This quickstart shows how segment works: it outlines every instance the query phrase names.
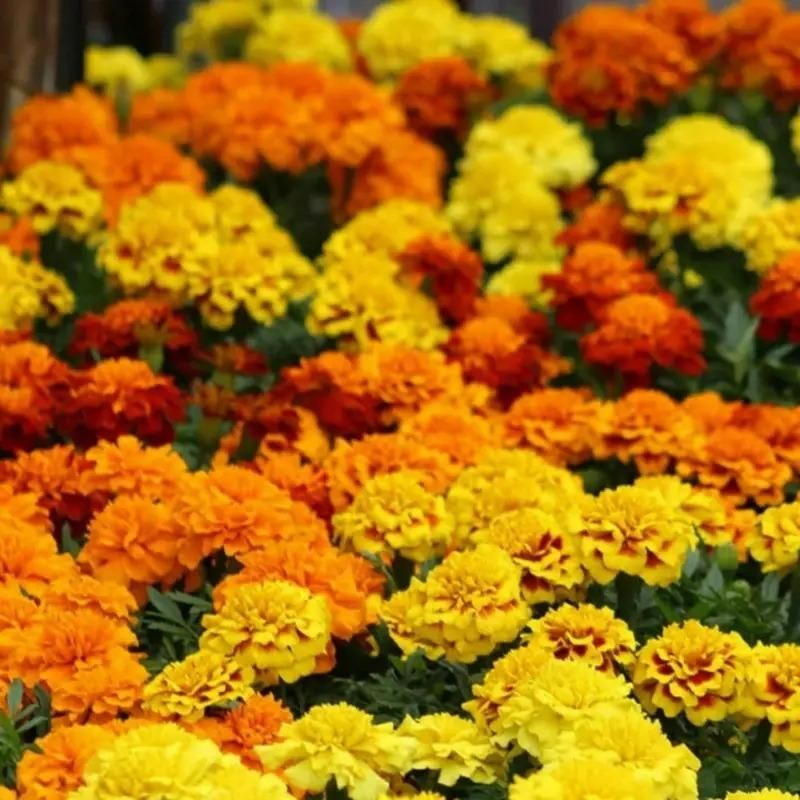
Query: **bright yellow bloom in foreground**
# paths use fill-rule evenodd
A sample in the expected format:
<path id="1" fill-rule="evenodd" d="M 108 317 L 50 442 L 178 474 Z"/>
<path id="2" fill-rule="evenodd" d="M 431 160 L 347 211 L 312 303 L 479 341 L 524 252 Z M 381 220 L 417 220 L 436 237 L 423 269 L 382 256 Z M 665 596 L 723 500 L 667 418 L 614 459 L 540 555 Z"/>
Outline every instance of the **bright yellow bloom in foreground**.
<path id="1" fill-rule="evenodd" d="M 755 527 L 746 541 L 751 556 L 760 563 L 763 572 L 787 571 L 796 566 L 800 557 L 800 502 L 796 501 L 765 509 L 759 516 Z"/>
<path id="2" fill-rule="evenodd" d="M 233 659 L 243 666 L 255 668 L 258 680 L 275 685 L 280 680 L 291 683 L 314 672 L 330 641 L 331 615 L 324 597 L 312 594 L 308 589 L 285 581 L 265 581 L 260 583 L 242 585 L 233 589 L 217 614 L 204 615 L 203 624 L 205 630 L 200 640 L 200 650 L 208 650 Z"/>
<path id="3" fill-rule="evenodd" d="M 152 74 L 145 59 L 133 48 L 125 46 L 108 47 L 93 45 L 87 48 L 84 54 L 84 79 L 89 85 L 100 88 L 111 97 L 116 97 L 123 93 L 139 92 L 150 88 L 152 81 Z"/>
<path id="4" fill-rule="evenodd" d="M 352 800 L 376 800 L 389 789 L 387 776 L 402 774 L 408 770 L 414 744 L 412 740 L 396 732 L 390 723 L 376 724 L 369 714 L 345 703 L 331 705 L 325 704 L 313 707 L 300 719 L 282 726 L 278 743 L 255 748 L 266 769 L 280 771 L 291 786 L 298 791 L 317 793 L 322 792 L 330 780 L 335 780 L 337 786 L 348 793 Z"/>
<path id="5" fill-rule="evenodd" d="M 800 249 L 800 198 L 790 199 L 776 198 L 766 208 L 754 215 L 743 231 L 740 240 L 740 245 L 745 254 L 749 268 L 761 274 L 765 273 L 790 253 Z"/>
<path id="6" fill-rule="evenodd" d="M 634 771 L 624 767 L 581 758 L 577 753 L 575 760 L 561 762 L 525 778 L 518 777 L 510 787 L 509 800 L 655 800 L 650 787 L 636 778 Z"/>

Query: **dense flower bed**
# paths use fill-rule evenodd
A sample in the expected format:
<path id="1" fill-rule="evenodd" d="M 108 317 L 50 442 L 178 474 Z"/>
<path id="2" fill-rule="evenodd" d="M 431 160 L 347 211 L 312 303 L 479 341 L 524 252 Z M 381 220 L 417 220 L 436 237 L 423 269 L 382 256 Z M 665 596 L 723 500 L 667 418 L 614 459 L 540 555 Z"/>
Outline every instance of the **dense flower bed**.
<path id="1" fill-rule="evenodd" d="M 777 0 L 740 0 L 716 15 L 700 0 L 649 0 L 637 9 L 594 4 L 561 25 L 550 48 L 507 19 L 462 14 L 449 0 L 391 0 L 364 21 L 328 19 L 308 0 L 210 0 L 194 4 L 172 54 L 145 59 L 128 50 L 93 48 L 86 54 L 87 84 L 63 95 L 31 98 L 13 117 L 0 196 L 0 800 L 277 800 L 298 797 L 362 800 L 670 800 L 800 798 L 800 164 L 800 17 Z"/>

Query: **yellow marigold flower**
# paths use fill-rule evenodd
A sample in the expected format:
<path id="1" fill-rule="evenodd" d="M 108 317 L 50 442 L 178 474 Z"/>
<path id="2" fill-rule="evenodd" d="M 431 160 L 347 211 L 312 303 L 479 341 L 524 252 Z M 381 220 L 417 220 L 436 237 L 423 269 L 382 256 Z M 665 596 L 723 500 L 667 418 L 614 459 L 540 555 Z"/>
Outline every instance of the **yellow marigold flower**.
<path id="1" fill-rule="evenodd" d="M 538 758 L 574 728 L 581 719 L 591 718 L 614 709 L 624 710 L 636 706 L 629 697 L 630 687 L 621 677 L 596 670 L 589 664 L 579 661 L 565 661 L 550 659 L 531 677 L 517 685 L 512 695 L 499 709 L 494 728 L 497 742 L 504 745 L 513 743 Z"/>
<path id="2" fill-rule="evenodd" d="M 741 236 L 740 245 L 745 254 L 748 268 L 762 274 L 765 273 L 786 256 L 800 248 L 800 198 L 790 199 L 776 198 L 767 207 L 752 217 Z"/>
<path id="3" fill-rule="evenodd" d="M 552 52 L 543 42 L 530 38 L 526 27 L 504 17 L 491 15 L 469 16 L 467 22 L 471 34 L 466 55 L 478 70 L 510 85 L 533 89 L 543 88 L 546 80 L 546 68 L 552 56 Z"/>
<path id="4" fill-rule="evenodd" d="M 550 464 L 528 449 L 485 450 L 478 465 L 462 470 L 448 492 L 446 500 L 448 509 L 454 516 L 456 523 L 456 543 L 466 543 L 476 531 L 488 527 L 493 519 L 505 512 L 523 508 L 537 508 L 545 512 L 564 514 L 569 525 L 579 521 L 578 505 L 584 496 L 580 478 L 567 470 Z"/>
<path id="5" fill-rule="evenodd" d="M 423 716 L 417 719 L 407 717 L 398 728 L 398 733 L 409 737 L 415 742 L 410 769 L 415 770 L 435 770 L 439 772 L 438 783 L 444 786 L 452 786 L 461 778 L 483 784 L 495 783 L 499 778 L 503 764 L 503 756 L 493 744 L 487 732 L 478 727 L 474 722 L 448 713 L 438 713 Z"/>
<path id="6" fill-rule="evenodd" d="M 552 660 L 552 653 L 534 644 L 529 644 L 511 651 L 496 661 L 480 683 L 473 684 L 472 692 L 475 699 L 463 704 L 463 708 L 470 713 L 480 726 L 496 732 L 496 725 L 500 710 L 514 694 L 517 687 L 536 675 L 543 665 Z"/>
<path id="7" fill-rule="evenodd" d="M 552 292 L 542 286 L 542 278 L 547 275 L 558 274 L 561 270 L 561 263 L 554 260 L 544 260 L 516 258 L 492 275 L 486 287 L 486 295 L 516 295 L 521 297 L 531 305 L 542 308 L 546 308 L 550 299 Z"/>
<path id="8" fill-rule="evenodd" d="M 271 770 L 279 770 L 292 788 L 303 792 L 320 793 L 331 779 L 354 800 L 376 800 L 389 789 L 386 777 L 407 772 L 415 742 L 395 731 L 390 723 L 376 724 L 369 714 L 345 703 L 318 705 L 309 710 L 302 718 L 282 726 L 278 743 L 255 748 L 265 767 Z"/>
<path id="9" fill-rule="evenodd" d="M 793 502 L 765 509 L 758 517 L 756 525 L 746 540 L 746 544 L 752 557 L 759 562 L 764 572 L 787 571 L 796 566 L 800 557 L 800 502 Z"/>
<path id="10" fill-rule="evenodd" d="M 655 800 L 651 787 L 638 779 L 634 771 L 626 767 L 577 757 L 570 760 L 556 763 L 526 778 L 516 777 L 509 790 L 509 800 Z"/>
<path id="11" fill-rule="evenodd" d="M 245 768 L 236 756 L 223 754 L 212 740 L 198 738 L 172 723 L 140 725 L 118 736 L 109 747 L 101 750 L 90 760 L 84 772 L 84 786 L 70 794 L 71 800 L 118 800 L 122 797 L 131 798 L 157 797 L 166 800 L 199 800 L 212 797 L 216 800 L 232 800 L 244 796 L 251 800 L 291 800 L 291 796 L 282 781 L 274 775 L 262 775 Z"/>
<path id="12" fill-rule="evenodd" d="M 581 758 L 626 768 L 640 781 L 650 789 L 653 800 L 698 800 L 697 773 L 701 765 L 699 759 L 684 745 L 673 746 L 657 722 L 646 717 L 636 705 L 632 703 L 625 709 L 614 708 L 579 720 L 573 728 L 542 755 L 545 763 L 567 761 L 579 754 Z"/>
<path id="13" fill-rule="evenodd" d="M 213 1 L 192 4 L 189 18 L 176 29 L 176 37 L 178 54 L 185 58 L 200 56 L 214 60 L 240 57 L 245 40 L 257 27 L 262 15 L 257 3 L 252 0 L 211 0 Z"/>
<path id="14" fill-rule="evenodd" d="M 543 105 L 518 105 L 510 108 L 496 118 L 479 121 L 472 130 L 465 145 L 466 158 L 474 158 L 487 153 L 508 152 L 524 156 L 535 168 L 541 182 L 550 188 L 572 188 L 586 182 L 593 174 L 596 168 L 590 141 L 585 137 L 580 125 L 574 122 L 569 122 L 553 109 Z"/>
<path id="15" fill-rule="evenodd" d="M 252 684 L 255 678 L 252 668 L 239 665 L 235 660 L 216 653 L 201 650 L 178 662 L 172 662 L 144 687 L 142 708 L 161 717 L 175 716 L 186 722 L 192 722 L 201 718 L 207 708 L 245 699 L 253 693 Z"/>
<path id="16" fill-rule="evenodd" d="M 52 325 L 74 309 L 75 299 L 67 283 L 61 276 L 46 269 L 37 262 L 22 260 L 4 245 L 0 245 L 0 331 L 28 331 L 36 319 L 43 319 Z"/>
<path id="17" fill-rule="evenodd" d="M 123 93 L 132 93 L 147 90 L 151 85 L 151 73 L 146 61 L 134 48 L 123 46 L 106 47 L 92 44 L 84 52 L 84 75 L 86 83 L 99 88 L 112 97 L 116 97 Z"/>
<path id="18" fill-rule="evenodd" d="M 148 75 L 148 88 L 180 88 L 184 83 L 186 76 L 186 65 L 178 56 L 165 53 L 156 53 L 144 59 Z"/>
<path id="19" fill-rule="evenodd" d="M 584 509 L 584 526 L 580 538 L 585 566 L 594 580 L 606 584 L 619 573 L 639 576 L 649 585 L 665 586 L 678 579 L 686 556 L 697 538 L 690 523 L 655 491 L 633 486 L 622 486 L 616 489 L 603 491 L 598 497 L 587 498 Z"/>
<path id="20" fill-rule="evenodd" d="M 352 58 L 349 43 L 334 20 L 322 14 L 311 11 L 285 9 L 274 11 L 262 19 L 257 30 L 248 37 L 245 48 L 245 60 L 267 67 L 277 63 L 288 62 L 316 63 L 333 70 L 346 71 L 352 69 Z"/>
<path id="21" fill-rule="evenodd" d="M 766 718 L 771 724 L 770 744 L 780 746 L 793 753 L 800 753 L 800 645 L 791 643 L 774 646 L 759 645 L 752 651 L 758 668 L 751 670 L 743 712 L 745 716 L 755 719 Z"/>
<path id="22" fill-rule="evenodd" d="M 728 514 L 725 504 L 718 494 L 710 490 L 699 489 L 675 476 L 667 475 L 639 477 L 633 485 L 641 488 L 657 492 L 668 504 L 685 515 L 697 532 L 703 542 L 713 547 L 733 541 L 728 531 L 729 525 Z"/>
<path id="23" fill-rule="evenodd" d="M 363 24 L 357 42 L 358 51 L 365 61 L 370 75 L 378 81 L 391 81 L 419 62 L 435 58 L 456 55 L 468 47 L 469 29 L 454 3 L 449 0 L 404 0 L 380 5 Z"/>
<path id="24" fill-rule="evenodd" d="M 529 623 L 530 634 L 525 638 L 531 645 L 552 653 L 558 659 L 583 661 L 597 669 L 612 672 L 633 663 L 636 644 L 633 633 L 624 621 L 616 618 L 611 610 L 605 607 L 599 608 L 589 604 L 574 606 L 566 604 L 549 611 L 542 617 Z"/>
<path id="25" fill-rule="evenodd" d="M 638 698 L 650 713 L 660 708 L 668 717 L 674 717 L 683 711 L 693 725 L 702 725 L 709 721 L 718 721 L 740 710 L 744 701 L 748 674 L 753 665 L 752 653 L 745 641 L 735 632 L 725 633 L 714 627 L 705 626 L 695 620 L 689 620 L 684 623 L 667 625 L 660 636 L 649 640 L 639 651 L 633 670 L 633 680 Z"/>
<path id="26" fill-rule="evenodd" d="M 396 593 L 384 604 L 381 615 L 398 645 L 407 655 L 420 648 L 431 659 L 445 658 L 460 663 L 472 663 L 478 658 L 491 652 L 498 644 L 512 641 L 530 616 L 530 609 L 521 597 L 520 572 L 508 554 L 493 545 L 483 544 L 472 551 L 452 553 L 429 573 L 424 583 L 414 577 L 408 590 Z"/>
<path id="27" fill-rule="evenodd" d="M 314 672 L 320 663 L 325 664 L 324 658 L 330 642 L 331 615 L 324 597 L 312 594 L 308 589 L 283 581 L 265 581 L 261 583 L 243 584 L 231 591 L 218 613 L 203 616 L 203 625 L 205 631 L 200 640 L 200 648 L 233 659 L 243 666 L 255 668 L 257 680 L 271 684 L 277 683 L 281 680 L 291 683 Z"/>
<path id="28" fill-rule="evenodd" d="M 396 552 L 407 558 L 420 562 L 445 551 L 453 531 L 453 521 L 445 506 L 444 498 L 429 491 L 421 485 L 421 474 L 411 471 L 403 471 L 377 476 L 367 481 L 350 506 L 344 511 L 334 515 L 331 521 L 335 540 L 354 552 L 367 552 L 389 557 Z"/>
<path id="29" fill-rule="evenodd" d="M 223 184 L 207 196 L 214 209 L 221 238 L 224 242 L 238 241 L 256 234 L 270 231 L 278 227 L 277 219 L 273 213 L 261 200 L 258 194 L 253 190 L 232 184 Z M 288 251 L 294 249 L 289 238 Z"/>
<path id="30" fill-rule="evenodd" d="M 559 257 L 563 249 L 553 241 L 563 227 L 559 199 L 542 182 L 535 166 L 523 153 L 497 150 L 477 154 L 460 162 L 457 175 L 450 187 L 450 194 L 445 214 L 459 235 L 465 239 L 480 238 L 482 254 L 489 262 L 498 262 L 508 257 L 517 257 L 532 260 L 551 260 Z"/>
<path id="31" fill-rule="evenodd" d="M 487 527 L 476 532 L 473 537 L 476 542 L 486 542 L 497 546 L 509 553 L 515 563 L 522 571 L 522 592 L 528 603 L 555 602 L 557 598 L 562 598 L 583 582 L 584 576 L 577 534 L 580 529 L 579 521 L 563 514 L 549 513 L 536 508 L 521 508 L 503 513 L 492 519 Z"/>
<path id="32" fill-rule="evenodd" d="M 71 165 L 49 161 L 39 161 L 23 170 L 15 179 L 4 183 L 0 189 L 0 205 L 17 216 L 30 218 L 37 233 L 42 234 L 55 230 L 73 239 L 84 239 L 98 232 L 103 223 L 102 214 L 103 207 L 101 193 L 90 187 L 82 173 Z"/>

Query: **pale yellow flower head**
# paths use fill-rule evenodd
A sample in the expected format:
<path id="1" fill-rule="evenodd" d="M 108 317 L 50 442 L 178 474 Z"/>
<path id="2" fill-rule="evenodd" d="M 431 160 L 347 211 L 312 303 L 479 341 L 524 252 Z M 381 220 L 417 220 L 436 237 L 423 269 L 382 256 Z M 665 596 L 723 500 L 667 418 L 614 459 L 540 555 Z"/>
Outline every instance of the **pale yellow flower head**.
<path id="1" fill-rule="evenodd" d="M 775 198 L 768 206 L 752 217 L 740 236 L 740 245 L 745 254 L 748 268 L 763 275 L 789 254 L 800 249 L 800 198 L 789 199 Z"/>
<path id="2" fill-rule="evenodd" d="M 184 58 L 200 56 L 209 60 L 215 60 L 240 57 L 248 35 L 257 29 L 262 16 L 262 12 L 256 0 L 210 0 L 191 4 L 189 18 L 178 26 L 176 33 L 177 48 L 179 55 Z"/>
<path id="3" fill-rule="evenodd" d="M 376 724 L 370 715 L 346 703 L 324 704 L 313 707 L 302 718 L 282 726 L 278 743 L 255 748 L 266 769 L 279 771 L 294 789 L 305 792 L 320 793 L 331 779 L 354 800 L 377 800 L 390 788 L 386 777 L 405 773 L 409 768 L 414 742 L 393 729 L 390 723 Z"/>
<path id="4" fill-rule="evenodd" d="M 517 258 L 511 261 L 491 276 L 486 287 L 486 295 L 516 295 L 521 297 L 533 306 L 540 308 L 547 308 L 552 292 L 542 286 L 542 278 L 547 275 L 559 274 L 563 266 L 558 260 L 544 260 Z"/>
<path id="5" fill-rule="evenodd" d="M 84 79 L 90 85 L 99 88 L 112 97 L 116 97 L 123 93 L 132 93 L 146 90 L 152 86 L 152 76 L 146 60 L 133 48 L 125 46 L 106 47 L 92 44 L 84 52 Z"/>

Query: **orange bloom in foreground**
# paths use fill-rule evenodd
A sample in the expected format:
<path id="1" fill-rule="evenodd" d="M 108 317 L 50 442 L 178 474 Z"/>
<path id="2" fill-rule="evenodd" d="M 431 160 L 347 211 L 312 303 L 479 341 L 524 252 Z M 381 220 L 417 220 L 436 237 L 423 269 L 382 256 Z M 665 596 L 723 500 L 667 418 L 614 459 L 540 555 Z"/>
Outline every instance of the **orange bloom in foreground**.
<path id="1" fill-rule="evenodd" d="M 800 407 L 786 407 L 767 404 L 750 405 L 742 404 L 736 407 L 731 415 L 730 424 L 752 432 L 758 435 L 771 447 L 777 458 L 789 464 L 795 472 L 800 472 Z"/>
<path id="2" fill-rule="evenodd" d="M 318 465 L 303 463 L 300 454 L 295 452 L 278 452 L 256 457 L 253 465 L 254 469 L 277 487 L 285 491 L 295 500 L 308 506 L 322 519 L 328 519 L 332 512 L 328 498 L 327 475 Z"/>
<path id="3" fill-rule="evenodd" d="M 623 221 L 626 213 L 624 208 L 620 205 L 602 200 L 595 200 L 584 207 L 573 222 L 564 229 L 558 236 L 556 241 L 570 248 L 574 248 L 581 244 L 591 242 L 602 243 L 614 246 L 620 250 L 625 251 L 631 250 L 635 243 L 635 238 L 624 228 Z"/>
<path id="4" fill-rule="evenodd" d="M 792 471 L 787 464 L 778 460 L 771 447 L 757 433 L 731 426 L 726 426 L 716 430 L 695 444 L 691 451 L 679 460 L 677 467 L 679 473 L 686 476 L 694 476 L 699 484 L 713 488 L 738 506 L 751 498 L 760 505 L 771 505 L 783 502 L 785 485 L 791 479 Z"/>
<path id="5" fill-rule="evenodd" d="M 598 329 L 581 338 L 581 351 L 587 362 L 619 371 L 631 384 L 648 385 L 651 366 L 656 365 L 691 375 L 700 375 L 705 369 L 706 363 L 702 354 L 703 338 L 699 323 L 689 311 L 675 307 L 672 297 L 667 295 L 633 294 L 615 301 L 602 313 L 602 321 Z"/>
<path id="6" fill-rule="evenodd" d="M 101 154 L 105 147 L 113 143 L 117 136 L 117 125 L 116 116 L 109 101 L 96 95 L 86 88 L 79 85 L 68 94 L 56 96 L 38 95 L 29 100 L 16 111 L 12 120 L 11 143 L 8 155 L 8 163 L 12 172 L 16 173 L 28 166 L 42 160 L 66 161 L 80 167 L 89 164 Z"/>
<path id="7" fill-rule="evenodd" d="M 772 24 L 758 46 L 758 56 L 765 80 L 764 89 L 781 108 L 793 108 L 800 100 L 800 13 L 785 14 Z"/>
<path id="8" fill-rule="evenodd" d="M 409 69 L 401 76 L 394 94 L 396 100 L 404 108 L 410 125 L 421 135 L 430 137 L 446 132 L 461 136 L 466 132 L 471 112 L 489 100 L 491 92 L 488 82 L 472 68 L 466 60 L 456 55 L 422 61 Z"/>
<path id="9" fill-rule="evenodd" d="M 549 70 L 549 89 L 555 103 L 569 112 L 585 118 L 592 123 L 601 123 L 611 113 L 634 115 L 645 104 L 663 105 L 675 94 L 689 88 L 698 66 L 679 37 L 659 28 L 629 9 L 609 5 L 589 6 L 561 25 L 555 35 L 555 55 Z"/>
<path id="10" fill-rule="evenodd" d="M 129 619 L 137 607 L 136 598 L 123 586 L 112 582 L 99 580 L 88 575 L 75 574 L 68 577 L 58 578 L 40 593 L 40 601 L 49 609 L 75 610 L 86 609 L 92 610 L 105 616 L 125 621 Z"/>
<path id="11" fill-rule="evenodd" d="M 137 93 L 133 96 L 130 116 L 128 122 L 128 130 L 133 134 L 144 134 L 157 137 L 179 146 L 188 144 L 190 136 L 190 117 L 183 93 L 178 90 L 167 88 L 159 88 L 146 92 Z"/>
<path id="12" fill-rule="evenodd" d="M 723 43 L 724 23 L 722 18 L 709 10 L 706 0 L 648 0 L 639 10 L 639 14 L 660 29 L 673 34 L 683 41 L 689 54 L 701 64 L 707 63 L 718 53 Z"/>
<path id="13" fill-rule="evenodd" d="M 791 341 L 800 343 L 800 253 L 795 252 L 788 255 L 763 276 L 758 290 L 751 296 L 750 303 L 751 311 L 760 317 L 759 335 L 770 341 L 780 339 L 784 334 Z"/>
<path id="14" fill-rule="evenodd" d="M 704 433 L 708 433 L 718 428 L 729 424 L 737 404 L 727 402 L 716 392 L 708 391 L 691 395 L 684 399 L 681 405 L 685 412 L 692 418 L 692 422 L 698 430 Z"/>

